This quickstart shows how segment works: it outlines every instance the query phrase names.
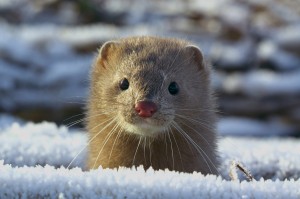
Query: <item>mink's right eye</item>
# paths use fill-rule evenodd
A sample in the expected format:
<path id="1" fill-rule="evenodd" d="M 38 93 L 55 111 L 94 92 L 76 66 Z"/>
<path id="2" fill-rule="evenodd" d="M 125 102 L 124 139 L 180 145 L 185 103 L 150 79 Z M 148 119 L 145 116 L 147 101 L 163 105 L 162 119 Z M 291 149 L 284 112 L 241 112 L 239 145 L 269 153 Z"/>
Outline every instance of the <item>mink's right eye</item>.
<path id="1" fill-rule="evenodd" d="M 128 89 L 129 87 L 129 81 L 125 78 L 121 80 L 119 86 L 122 91 L 123 89 L 123 91 Z"/>

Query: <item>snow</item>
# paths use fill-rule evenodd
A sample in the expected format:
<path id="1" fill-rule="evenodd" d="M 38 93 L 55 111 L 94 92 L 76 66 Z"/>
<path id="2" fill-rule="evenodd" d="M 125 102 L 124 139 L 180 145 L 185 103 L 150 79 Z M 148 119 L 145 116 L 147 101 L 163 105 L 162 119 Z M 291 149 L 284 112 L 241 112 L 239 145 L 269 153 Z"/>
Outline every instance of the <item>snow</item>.
<path id="1" fill-rule="evenodd" d="M 18 123 L 14 123 L 11 127 L 5 129 L 0 132 L 0 139 L 2 143 L 0 151 L 0 159 L 4 159 L 4 162 L 16 166 L 24 166 L 22 165 L 33 166 L 38 164 L 42 165 L 49 164 L 54 166 L 67 165 L 71 162 L 73 158 L 80 149 L 84 147 L 87 137 L 82 133 L 74 132 L 70 133 L 66 127 L 58 127 L 53 123 L 43 123 L 36 125 L 32 123 L 28 123 L 24 126 L 19 125 Z M 74 165 L 83 167 L 83 155 L 86 153 L 84 152 L 78 157 Z M 81 165 L 75 164 L 79 161 Z"/>
<path id="2" fill-rule="evenodd" d="M 245 22 L 249 20 L 250 12 L 247 7 L 245 7 L 233 4 L 229 4 L 229 5 L 222 7 L 222 9 L 220 9 L 220 19 L 225 22 L 234 27 L 238 27 L 243 30 L 245 30 L 247 24 Z"/>
<path id="3" fill-rule="evenodd" d="M 289 47 L 297 47 L 299 50 L 300 42 L 300 26 L 299 24 L 295 24 L 295 25 L 288 26 L 280 29 L 272 35 L 272 38 L 280 45 L 278 46 Z"/>
<path id="4" fill-rule="evenodd" d="M 294 129 L 289 126 L 285 125 L 279 121 L 275 119 L 271 120 L 272 121 L 265 122 L 258 120 L 248 118 L 238 117 L 224 117 L 226 118 L 221 119 L 219 123 L 218 124 L 218 132 L 223 135 L 240 136 L 262 136 L 287 135 L 293 132 Z"/>
<path id="5" fill-rule="evenodd" d="M 211 16 L 216 15 L 216 14 L 222 7 L 230 2 L 229 0 L 218 0 L 204 1 L 194 0 L 189 4 L 188 4 L 190 7 L 190 9 L 199 11 L 206 14 L 207 16 Z"/>
<path id="6" fill-rule="evenodd" d="M 271 63 L 276 65 L 276 69 L 277 68 L 281 70 L 290 70 L 294 69 L 297 70 L 300 64 L 300 60 L 299 57 L 293 54 L 279 48 L 275 42 L 268 40 L 264 41 L 259 44 L 257 52 L 258 58 L 262 60 L 263 61 L 267 60 Z M 291 44 L 293 41 L 296 47 L 298 41 L 290 39 L 292 40 L 290 41 L 286 41 L 286 43 L 290 42 Z M 290 44 L 289 43 L 289 48 L 295 48 Z M 289 38 L 285 39 L 288 40 Z M 286 45 L 284 44 L 283 44 L 281 45 Z"/>
<path id="7" fill-rule="evenodd" d="M 283 96 L 295 95 L 295 96 L 299 93 L 300 89 L 300 69 L 294 71 L 281 74 L 280 75 L 272 71 L 266 70 L 259 70 L 250 72 L 246 74 L 238 73 L 229 76 L 224 79 L 223 86 L 224 90 L 230 93 L 242 93 L 247 96 L 259 98 L 263 97 L 278 96 L 282 95 Z"/>
<path id="8" fill-rule="evenodd" d="M 191 174 L 168 171 L 154 171 L 150 169 L 145 172 L 142 168 L 135 169 L 123 168 L 116 170 L 100 168 L 96 170 L 84 171 L 84 163 L 87 153 L 86 149 L 87 137 L 84 131 L 72 131 L 63 126 L 59 127 L 52 123 L 45 122 L 40 124 L 28 123 L 22 126 L 16 123 L 0 130 L 0 139 L 2 143 L 0 147 L 0 198 L 31 197 L 64 198 L 94 198 L 98 197 L 109 198 L 225 198 L 300 198 L 300 161 L 299 157 L 300 141 L 292 138 L 276 138 L 272 137 L 261 139 L 253 137 L 221 137 L 219 147 L 221 158 L 220 176 L 209 175 L 204 176 L 200 173 Z M 243 163 L 251 172 L 255 179 L 251 182 L 243 181 L 230 181 L 228 177 L 231 160 L 237 160 Z M 65 169 L 78 153 L 80 152 L 70 169 Z"/>
<path id="9" fill-rule="evenodd" d="M 300 70 L 299 70 L 288 73 L 286 73 L 279 75 L 275 73 L 270 71 L 259 71 L 253 72 L 249 74 L 245 77 L 245 83 L 243 84 L 243 88 L 250 94 L 248 95 L 256 96 L 260 96 L 263 92 L 265 96 L 266 95 L 292 95 L 296 93 L 299 93 L 300 89 Z"/>
<path id="10" fill-rule="evenodd" d="M 199 173 L 188 174 L 165 171 L 159 171 L 155 172 L 151 170 L 144 172 L 142 168 L 134 169 L 124 169 L 115 170 L 103 169 L 87 172 L 77 169 L 68 170 L 64 168 L 54 169 L 56 168 L 48 166 L 44 167 L 39 166 L 35 167 L 31 167 L 13 168 L 8 165 L 0 165 L 0 171 L 6 175 L 0 175 L 0 181 L 6 182 L 0 188 L 0 198 L 9 198 L 18 197 L 20 193 L 24 198 L 27 197 L 37 196 L 53 198 L 72 198 L 76 197 L 87 198 L 97 198 L 101 197 L 106 198 L 200 198 L 298 198 L 300 193 L 299 189 L 300 181 L 280 181 L 260 180 L 249 183 L 245 182 L 239 183 L 222 180 L 220 177 L 210 175 L 204 176 Z"/>
<path id="11" fill-rule="evenodd" d="M 210 55 L 213 60 L 218 63 L 218 67 L 224 69 L 229 68 L 243 69 L 253 61 L 251 57 L 252 57 L 253 53 L 253 45 L 251 41 L 246 39 L 245 40 L 238 42 L 234 43 L 226 42 L 218 42 L 213 45 L 211 50 Z"/>

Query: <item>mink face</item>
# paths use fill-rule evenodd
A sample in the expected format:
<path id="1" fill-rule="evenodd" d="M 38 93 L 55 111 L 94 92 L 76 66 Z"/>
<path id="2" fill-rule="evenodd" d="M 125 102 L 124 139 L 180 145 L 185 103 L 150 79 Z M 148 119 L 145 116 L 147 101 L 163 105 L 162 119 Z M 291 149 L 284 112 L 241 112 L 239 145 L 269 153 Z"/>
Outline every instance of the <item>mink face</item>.
<path id="1" fill-rule="evenodd" d="M 114 168 L 122 166 L 129 167 L 143 165 L 145 169 L 152 167 L 156 169 L 167 169 L 188 172 L 199 171 L 206 173 L 216 173 L 218 164 L 216 151 L 215 114 L 215 102 L 210 85 L 210 68 L 204 64 L 201 50 L 185 41 L 174 39 L 166 39 L 154 37 L 133 37 L 105 43 L 101 48 L 92 68 L 91 79 L 91 88 L 88 106 L 87 127 L 90 136 L 88 168 L 96 168 L 100 166 L 107 168 Z"/>
<path id="2" fill-rule="evenodd" d="M 197 49 L 189 49 L 187 44 L 174 42 L 170 46 L 164 39 L 158 44 L 153 41 L 148 39 L 149 44 L 142 40 L 136 43 L 127 41 L 116 42 L 107 44 L 101 49 L 109 52 L 109 56 L 102 55 L 94 67 L 98 74 L 93 76 L 97 88 L 94 92 L 94 98 L 99 99 L 99 111 L 106 112 L 108 116 L 117 120 L 119 124 L 127 133 L 131 133 L 142 136 L 157 136 L 167 131 L 176 120 L 177 116 L 186 116 L 193 117 L 194 112 L 187 114 L 187 110 L 195 110 L 206 104 L 209 92 L 206 85 L 209 84 L 207 79 L 208 77 L 206 69 L 202 65 L 202 60 L 197 60 Z M 167 49 L 164 45 L 169 45 Z M 205 109 L 209 108 L 205 105 Z"/>

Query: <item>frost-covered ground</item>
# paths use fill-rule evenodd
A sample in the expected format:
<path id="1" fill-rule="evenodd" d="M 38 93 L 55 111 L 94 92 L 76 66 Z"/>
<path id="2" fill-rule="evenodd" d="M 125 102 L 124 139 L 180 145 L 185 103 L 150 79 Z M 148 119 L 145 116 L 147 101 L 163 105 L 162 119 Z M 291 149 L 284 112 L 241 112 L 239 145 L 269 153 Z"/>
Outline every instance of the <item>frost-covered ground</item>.
<path id="1" fill-rule="evenodd" d="M 15 123 L 0 130 L 0 138 L 1 142 L 0 151 L 0 183 L 0 198 L 27 197 L 34 197 L 65 198 L 78 197 L 89 198 L 93 197 L 146 198 L 222 198 L 300 198 L 300 160 L 299 156 L 300 146 L 300 140 L 289 138 L 278 138 L 224 137 L 220 138 L 220 149 L 222 164 L 219 171 L 221 176 L 217 177 L 212 175 L 204 176 L 199 173 L 187 174 L 168 171 L 154 171 L 150 169 L 145 173 L 141 167 L 137 170 L 133 169 L 107 170 L 100 169 L 92 171 L 83 171 L 87 152 L 84 147 L 87 143 L 87 135 L 81 131 L 70 131 L 64 126 L 58 127 L 54 124 L 45 122 L 38 124 L 29 123 L 22 125 Z M 238 160 L 250 170 L 256 180 L 252 182 L 243 181 L 239 182 L 229 180 L 230 161 Z M 72 165 L 70 170 L 66 168 L 75 156 L 76 158 Z"/>
<path id="2" fill-rule="evenodd" d="M 83 172 L 79 169 L 66 170 L 65 168 L 56 169 L 50 166 L 42 167 L 39 166 L 34 168 L 30 167 L 12 168 L 7 165 L 0 165 L 0 171 L 6 174 L 0 176 L 0 181 L 5 181 L 0 188 L 0 194 L 1 198 L 38 198 L 36 197 L 45 198 L 238 198 L 282 198 L 297 199 L 300 195 L 299 187 L 300 181 L 282 181 L 260 180 L 249 183 L 244 181 L 242 183 L 226 181 L 220 177 L 212 176 L 204 176 L 199 173 L 188 174 L 165 171 L 154 172 L 151 170 L 144 172 L 141 168 L 137 170 L 126 169 L 114 170 L 106 170 L 100 169 L 88 172 Z"/>

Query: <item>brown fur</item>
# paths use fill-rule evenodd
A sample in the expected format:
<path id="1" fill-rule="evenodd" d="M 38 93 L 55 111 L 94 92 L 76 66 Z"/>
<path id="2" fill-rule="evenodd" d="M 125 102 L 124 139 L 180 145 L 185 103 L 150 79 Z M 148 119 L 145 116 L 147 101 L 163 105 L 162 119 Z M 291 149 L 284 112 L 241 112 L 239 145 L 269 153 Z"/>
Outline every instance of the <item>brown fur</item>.
<path id="1" fill-rule="evenodd" d="M 152 167 L 156 170 L 161 169 L 166 169 L 184 172 L 190 172 L 197 171 L 205 174 L 210 173 L 216 174 L 218 165 L 216 147 L 217 149 L 217 141 L 215 129 L 216 118 L 215 113 L 215 100 L 212 94 L 210 83 L 210 69 L 203 61 L 202 53 L 195 47 L 183 40 L 152 37 L 132 37 L 107 43 L 103 45 L 94 63 L 91 75 L 91 86 L 87 118 L 87 128 L 90 136 L 88 165 L 89 169 L 100 167 L 106 168 L 116 168 L 122 166 L 129 167 L 143 165 L 145 169 Z M 150 100 L 158 104 L 158 111 L 150 118 L 144 119 L 139 117 L 134 110 L 135 103 L 142 100 Z M 180 89 L 178 94 L 173 96 L 168 93 L 168 86 L 172 81 L 176 81 Z M 130 82 L 129 90 L 120 91 L 119 83 L 125 76 Z M 138 126 L 140 130 L 134 130 L 126 124 Z M 183 137 L 183 130 L 188 136 Z M 194 147 L 193 142 L 201 148 Z M 147 123 L 146 127 L 142 126 Z"/>

